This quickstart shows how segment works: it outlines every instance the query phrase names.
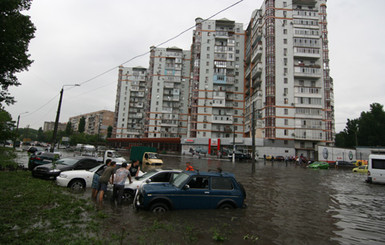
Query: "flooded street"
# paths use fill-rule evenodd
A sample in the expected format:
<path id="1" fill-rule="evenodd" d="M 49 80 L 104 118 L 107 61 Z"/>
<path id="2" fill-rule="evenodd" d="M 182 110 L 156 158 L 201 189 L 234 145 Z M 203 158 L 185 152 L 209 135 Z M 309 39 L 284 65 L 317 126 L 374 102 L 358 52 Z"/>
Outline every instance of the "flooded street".
<path id="1" fill-rule="evenodd" d="M 138 231 L 143 231 L 154 225 L 154 222 L 163 222 L 186 228 L 186 236 L 193 227 L 200 233 L 214 234 L 216 229 L 230 238 L 225 244 L 243 244 L 247 242 L 257 244 L 385 244 L 385 234 L 383 230 L 385 223 L 385 185 L 372 185 L 364 182 L 366 175 L 354 173 L 349 169 L 312 170 L 297 166 L 293 163 L 275 162 L 276 163 L 257 161 L 255 174 L 251 172 L 251 162 L 232 162 L 226 159 L 216 160 L 174 156 L 161 156 L 165 164 L 161 167 L 184 169 L 187 161 L 191 162 L 195 169 L 202 171 L 214 170 L 220 167 L 225 171 L 234 173 L 238 181 L 244 185 L 247 193 L 246 203 L 248 207 L 244 209 L 230 210 L 200 210 L 172 211 L 162 215 L 155 215 L 149 212 L 133 210 L 131 203 L 119 208 L 112 207 L 106 200 L 104 208 L 114 221 L 114 225 L 127 227 L 131 233 Z M 183 240 L 173 237 L 172 232 L 166 232 L 158 238 L 163 241 L 173 241 L 178 244 L 184 244 Z M 214 243 L 210 235 L 208 239 L 198 237 L 202 244 Z M 90 197 L 90 190 L 86 190 L 85 196 Z M 137 244 L 130 240 L 127 244 Z"/>

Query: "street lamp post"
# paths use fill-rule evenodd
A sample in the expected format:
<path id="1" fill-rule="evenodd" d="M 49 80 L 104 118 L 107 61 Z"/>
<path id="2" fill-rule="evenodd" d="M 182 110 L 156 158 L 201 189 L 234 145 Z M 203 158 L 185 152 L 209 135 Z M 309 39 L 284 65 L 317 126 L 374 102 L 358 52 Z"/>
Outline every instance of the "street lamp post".
<path id="1" fill-rule="evenodd" d="M 19 124 L 21 114 L 22 115 L 28 113 L 28 111 L 27 111 L 25 112 L 24 112 L 18 115 L 17 123 L 15 133 L 13 144 L 13 148 L 15 149 L 15 145 L 17 137 Z"/>
<path id="2" fill-rule="evenodd" d="M 61 91 L 60 90 L 60 95 L 58 107 L 55 121 L 53 135 L 51 145 L 51 152 L 54 152 L 54 150 L 56 142 L 57 133 L 59 120 L 61 107 L 63 94 L 65 86 L 80 86 L 80 84 L 73 84 L 71 85 L 63 85 Z"/>

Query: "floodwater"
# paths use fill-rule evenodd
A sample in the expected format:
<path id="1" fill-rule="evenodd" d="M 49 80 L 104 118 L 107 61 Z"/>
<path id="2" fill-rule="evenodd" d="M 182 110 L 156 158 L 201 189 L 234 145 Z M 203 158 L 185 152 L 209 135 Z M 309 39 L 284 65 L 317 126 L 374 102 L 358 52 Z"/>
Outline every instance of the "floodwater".
<path id="1" fill-rule="evenodd" d="M 234 173 L 238 181 L 244 185 L 247 193 L 247 208 L 232 210 L 205 210 L 171 211 L 161 216 L 145 211 L 135 211 L 130 202 L 119 209 L 114 208 L 106 201 L 104 207 L 117 224 L 129 227 L 131 231 L 142 231 L 150 226 L 157 220 L 171 223 L 179 226 L 194 227 L 211 234 L 216 227 L 225 233 L 227 228 L 229 239 L 224 243 L 272 244 L 385 244 L 385 185 L 368 184 L 364 182 L 366 175 L 355 173 L 348 169 L 313 170 L 298 166 L 293 163 L 256 161 L 255 173 L 251 172 L 252 167 L 251 162 L 232 162 L 226 159 L 201 159 L 184 156 L 162 156 L 164 163 L 163 167 L 184 169 L 187 161 L 191 162 L 195 169 L 202 171 L 214 170 L 219 166 L 225 171 Z M 213 243 L 211 236 L 201 239 L 201 244 Z M 166 232 L 158 239 L 165 241 L 170 234 Z M 245 238 L 253 238 L 252 243 Z M 91 195 L 88 190 L 84 195 Z M 131 241 L 127 244 L 136 244 Z"/>

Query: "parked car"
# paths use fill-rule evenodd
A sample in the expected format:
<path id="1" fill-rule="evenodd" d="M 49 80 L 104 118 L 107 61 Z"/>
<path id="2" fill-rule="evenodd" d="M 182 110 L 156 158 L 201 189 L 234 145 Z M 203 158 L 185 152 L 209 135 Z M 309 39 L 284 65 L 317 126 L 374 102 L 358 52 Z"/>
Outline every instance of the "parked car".
<path id="1" fill-rule="evenodd" d="M 244 159 L 249 159 L 252 157 L 248 155 L 243 153 L 244 152 L 239 151 L 235 151 L 234 154 L 235 152 L 235 159 L 243 160 Z M 233 151 L 232 153 L 231 151 L 229 155 L 228 153 L 228 158 L 231 159 L 232 159 L 233 156 Z"/>
<path id="2" fill-rule="evenodd" d="M 336 161 L 335 163 L 335 167 L 340 168 L 352 168 L 356 167 L 355 164 L 351 163 L 353 162 L 343 161 Z"/>
<path id="3" fill-rule="evenodd" d="M 154 169 L 152 170 L 147 172 L 140 176 L 133 178 L 132 179 L 132 183 L 129 183 L 128 177 L 125 183 L 124 199 L 127 199 L 135 196 L 137 189 L 138 189 L 144 184 L 153 183 L 160 184 L 164 183 L 168 183 L 174 179 L 178 176 L 178 174 L 182 172 L 182 170 L 170 169 Z"/>
<path id="4" fill-rule="evenodd" d="M 286 159 L 282 156 L 276 156 L 275 159 L 277 161 L 283 161 Z"/>
<path id="5" fill-rule="evenodd" d="M 244 201 L 246 197 L 246 192 L 242 185 L 235 179 L 234 175 L 230 173 L 208 172 L 184 171 L 169 183 L 165 184 L 147 185 L 143 185 L 138 191 L 135 197 L 134 202 L 135 207 L 149 210 L 153 212 L 165 212 L 171 209 L 231 209 L 244 207 Z"/>
<path id="6" fill-rule="evenodd" d="M 53 152 L 55 153 L 50 152 L 38 151 L 31 155 L 28 162 L 28 169 L 32 171 L 35 167 L 44 164 L 51 163 L 55 160 L 56 160 L 60 159 L 61 155 L 61 153 L 59 152 Z"/>
<path id="7" fill-rule="evenodd" d="M 91 187 L 94 174 L 96 174 L 101 175 L 104 170 L 106 166 L 105 164 L 101 164 L 89 170 L 76 170 L 62 171 L 59 176 L 56 177 L 56 184 L 60 186 L 67 187 L 76 192 L 83 191 L 87 188 Z"/>
<path id="8" fill-rule="evenodd" d="M 364 165 L 360 166 L 355 168 L 354 167 L 352 171 L 354 172 L 363 173 L 367 173 L 368 171 L 368 165 Z"/>
<path id="9" fill-rule="evenodd" d="M 41 151 L 45 151 L 45 148 L 36 146 L 30 146 L 27 150 L 27 152 L 33 154 L 40 151 L 41 153 Z"/>
<path id="10" fill-rule="evenodd" d="M 75 157 L 71 158 L 66 158 L 60 159 L 53 163 L 45 164 L 35 167 L 32 171 L 32 176 L 41 178 L 52 179 L 56 179 L 57 175 L 58 177 L 62 171 L 73 170 L 86 170 L 91 169 L 101 164 L 96 158 L 88 157 Z"/>

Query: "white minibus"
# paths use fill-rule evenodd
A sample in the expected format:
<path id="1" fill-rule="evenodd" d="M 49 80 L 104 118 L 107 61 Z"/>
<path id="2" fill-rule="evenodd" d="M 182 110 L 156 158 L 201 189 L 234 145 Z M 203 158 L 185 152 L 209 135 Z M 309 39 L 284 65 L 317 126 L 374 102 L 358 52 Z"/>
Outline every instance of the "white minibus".
<path id="1" fill-rule="evenodd" d="M 370 155 L 369 156 L 368 167 L 368 171 L 367 182 L 370 183 L 384 183 L 385 185 L 385 155 L 372 154 Z"/>

